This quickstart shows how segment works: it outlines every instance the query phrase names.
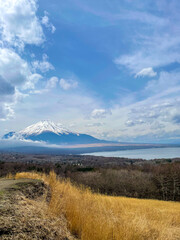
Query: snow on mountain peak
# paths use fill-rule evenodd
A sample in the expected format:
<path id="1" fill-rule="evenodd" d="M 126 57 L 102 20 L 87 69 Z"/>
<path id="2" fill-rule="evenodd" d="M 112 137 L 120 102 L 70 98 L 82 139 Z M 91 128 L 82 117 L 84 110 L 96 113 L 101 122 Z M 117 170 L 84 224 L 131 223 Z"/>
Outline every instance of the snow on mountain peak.
<path id="1" fill-rule="evenodd" d="M 59 135 L 62 134 L 68 134 L 71 132 L 64 128 L 62 124 L 58 124 L 58 125 L 53 122 L 49 120 L 43 120 L 45 121 L 40 121 L 37 123 L 29 126 L 23 130 L 20 131 L 19 134 L 26 135 L 37 135 L 42 133 L 43 132 L 52 132 Z"/>

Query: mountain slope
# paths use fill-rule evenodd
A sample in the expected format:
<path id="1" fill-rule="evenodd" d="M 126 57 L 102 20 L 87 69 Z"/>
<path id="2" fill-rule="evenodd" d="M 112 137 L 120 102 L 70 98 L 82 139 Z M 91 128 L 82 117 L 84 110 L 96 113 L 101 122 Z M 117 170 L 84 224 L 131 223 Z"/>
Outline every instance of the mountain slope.
<path id="1" fill-rule="evenodd" d="M 16 133 L 14 132 L 8 132 L 10 133 L 4 135 L 3 139 L 18 139 L 23 140 L 23 139 L 35 141 L 42 141 L 51 144 L 80 144 L 99 143 L 103 143 L 107 141 L 105 141 L 97 139 L 89 135 L 85 134 L 81 134 L 72 132 L 68 130 L 61 125 L 56 124 L 51 121 L 41 121 L 28 127 Z"/>

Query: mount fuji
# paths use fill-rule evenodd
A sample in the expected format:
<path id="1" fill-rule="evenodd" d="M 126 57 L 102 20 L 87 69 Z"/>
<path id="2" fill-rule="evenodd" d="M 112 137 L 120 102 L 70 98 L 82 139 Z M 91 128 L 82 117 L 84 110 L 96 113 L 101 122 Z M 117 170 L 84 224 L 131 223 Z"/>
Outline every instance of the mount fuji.
<path id="1" fill-rule="evenodd" d="M 43 142 L 50 144 L 64 145 L 73 144 L 82 144 L 101 143 L 105 143 L 109 141 L 100 140 L 89 135 L 72 132 L 66 129 L 66 128 L 59 124 L 58 125 L 52 122 L 52 121 L 47 120 L 45 121 L 41 121 L 26 128 L 25 129 L 18 132 L 10 132 L 4 135 L 3 139 L 27 140 Z"/>

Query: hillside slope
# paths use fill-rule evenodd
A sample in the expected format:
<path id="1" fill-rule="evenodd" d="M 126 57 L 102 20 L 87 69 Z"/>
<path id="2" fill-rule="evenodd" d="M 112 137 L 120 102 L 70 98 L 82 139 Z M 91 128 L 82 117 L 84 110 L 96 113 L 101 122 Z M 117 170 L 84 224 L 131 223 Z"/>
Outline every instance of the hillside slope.
<path id="1" fill-rule="evenodd" d="M 58 217 L 63 213 L 66 217 L 70 229 L 72 233 L 78 235 L 80 239 L 85 240 L 134 240 L 180 240 L 180 203 L 176 202 L 167 202 L 155 200 L 144 200 L 121 197 L 113 197 L 92 193 L 90 190 L 81 188 L 74 186 L 68 181 L 65 182 L 58 179 L 55 173 L 51 172 L 50 175 L 31 173 L 20 173 L 16 174 L 16 179 L 23 178 L 41 179 L 51 187 L 51 199 L 49 205 L 49 211 Z"/>
<path id="2" fill-rule="evenodd" d="M 42 182 L 36 180 L 26 179 L 12 180 L 6 179 L 0 179 L 0 240 L 39 240 L 43 239 L 50 240 L 76 240 L 70 233 L 67 228 L 67 221 L 63 216 L 57 217 L 48 214 L 48 210 L 45 195 L 47 190 L 45 186 Z"/>

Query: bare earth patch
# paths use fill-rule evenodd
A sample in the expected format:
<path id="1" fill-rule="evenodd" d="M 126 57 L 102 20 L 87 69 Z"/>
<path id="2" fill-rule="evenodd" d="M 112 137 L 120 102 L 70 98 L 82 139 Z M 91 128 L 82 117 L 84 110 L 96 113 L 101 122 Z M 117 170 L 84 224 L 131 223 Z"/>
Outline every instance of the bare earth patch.
<path id="1" fill-rule="evenodd" d="M 48 213 L 47 200 L 47 189 L 43 183 L 39 181 L 29 180 L 0 180 L 0 240 L 34 240 L 38 239 L 53 240 L 73 240 L 75 239 L 70 233 L 67 228 L 67 224 L 66 220 L 63 216 L 56 218 L 58 217 L 53 216 Z"/>

